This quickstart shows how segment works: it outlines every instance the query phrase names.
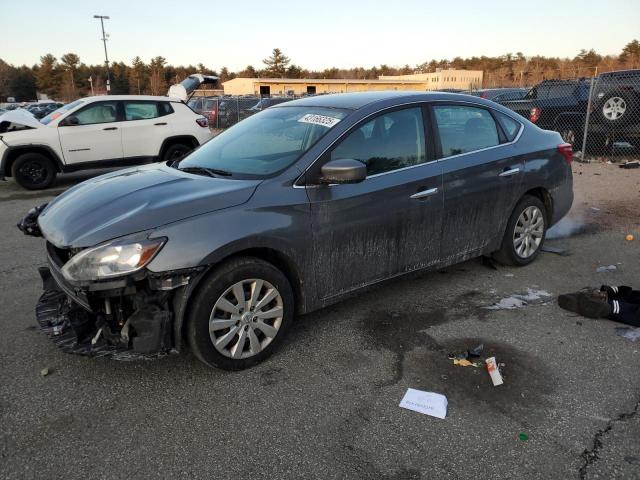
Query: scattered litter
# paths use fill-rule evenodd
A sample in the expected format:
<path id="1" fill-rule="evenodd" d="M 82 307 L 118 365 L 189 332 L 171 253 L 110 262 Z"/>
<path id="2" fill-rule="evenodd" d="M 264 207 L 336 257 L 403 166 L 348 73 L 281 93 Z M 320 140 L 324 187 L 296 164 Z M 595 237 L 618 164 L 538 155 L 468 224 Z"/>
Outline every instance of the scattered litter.
<path id="1" fill-rule="evenodd" d="M 463 367 L 472 366 L 476 368 L 478 368 L 482 366 L 482 362 L 478 361 L 476 362 L 472 362 L 466 359 L 454 359 L 453 362 L 454 365 L 463 366 Z"/>
<path id="2" fill-rule="evenodd" d="M 625 169 L 629 169 L 640 168 L 640 161 L 639 161 L 635 160 L 637 161 L 628 161 L 618 166 L 621 168 Z"/>
<path id="3" fill-rule="evenodd" d="M 624 459 L 626 462 L 632 465 L 640 465 L 640 457 L 626 456 L 625 455 Z"/>
<path id="4" fill-rule="evenodd" d="M 625 237 L 627 241 L 632 241 L 634 240 L 634 236 L 631 234 L 629 234 Z"/>
<path id="5" fill-rule="evenodd" d="M 609 265 L 607 266 L 601 266 L 597 267 L 596 272 L 599 273 L 603 273 L 609 271 L 613 271 L 617 270 L 617 267 L 614 265 Z"/>
<path id="6" fill-rule="evenodd" d="M 544 252 L 553 253 L 557 254 L 561 256 L 569 256 L 572 254 L 571 253 L 568 249 L 564 248 L 547 245 L 543 245 L 542 250 Z"/>
<path id="7" fill-rule="evenodd" d="M 446 396 L 437 393 L 427 392 L 409 388 L 405 394 L 399 405 L 400 407 L 442 419 L 446 417 L 448 402 Z"/>
<path id="8" fill-rule="evenodd" d="M 529 438 L 529 437 L 525 432 L 520 432 L 519 435 L 519 439 L 524 442 L 525 440 L 526 442 Z"/>
<path id="9" fill-rule="evenodd" d="M 509 278 L 514 277 L 514 274 L 510 273 L 506 273 L 508 274 L 504 274 L 504 277 L 508 277 Z"/>
<path id="10" fill-rule="evenodd" d="M 498 386 L 504 384 L 503 379 L 501 374 L 498 368 L 495 357 L 491 357 L 484 360 L 487 366 L 487 370 L 490 376 L 494 386 Z"/>
<path id="11" fill-rule="evenodd" d="M 529 304 L 528 302 L 539 300 L 543 297 L 549 297 L 552 295 L 548 292 L 543 290 L 536 290 L 528 288 L 526 294 L 515 294 L 502 299 L 498 302 L 490 306 L 484 308 L 493 310 L 508 309 L 513 309 L 522 307 Z"/>
<path id="12" fill-rule="evenodd" d="M 616 327 L 616 333 L 617 335 L 628 339 L 635 342 L 640 338 L 640 328 L 622 327 Z"/>
<path id="13" fill-rule="evenodd" d="M 484 344 L 479 344 L 479 345 L 471 349 L 467 350 L 469 358 L 470 357 L 480 357 L 482 354 L 484 348 Z"/>
<path id="14" fill-rule="evenodd" d="M 590 209 L 594 212 L 599 212 L 600 210 L 600 208 L 594 207 L 590 207 Z"/>
<path id="15" fill-rule="evenodd" d="M 40 372 L 41 376 L 44 376 L 42 377 L 49 375 L 50 372 L 48 368 L 43 368 Z"/>

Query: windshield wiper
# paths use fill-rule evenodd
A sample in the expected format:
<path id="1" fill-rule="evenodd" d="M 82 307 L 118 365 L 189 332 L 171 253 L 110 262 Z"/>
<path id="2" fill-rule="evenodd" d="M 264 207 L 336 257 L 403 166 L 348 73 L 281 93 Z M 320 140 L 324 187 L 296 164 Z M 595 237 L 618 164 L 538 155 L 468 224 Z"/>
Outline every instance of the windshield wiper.
<path id="1" fill-rule="evenodd" d="M 232 176 L 231 172 L 223 170 L 199 166 L 189 166 L 182 168 L 177 168 L 181 171 L 189 173 L 198 174 L 202 174 L 207 175 L 211 177 L 217 177 L 221 176 L 228 177 Z"/>

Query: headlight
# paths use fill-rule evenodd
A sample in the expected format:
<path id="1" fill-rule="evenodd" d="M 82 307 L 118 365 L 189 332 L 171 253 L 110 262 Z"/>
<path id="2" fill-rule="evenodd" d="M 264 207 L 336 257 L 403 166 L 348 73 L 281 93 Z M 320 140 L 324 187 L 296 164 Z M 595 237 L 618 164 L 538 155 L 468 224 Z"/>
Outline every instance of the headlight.
<path id="1" fill-rule="evenodd" d="M 88 281 L 105 279 L 131 273 L 141 269 L 148 264 L 165 243 L 165 238 L 143 240 L 130 243 L 122 242 L 113 242 L 84 250 L 71 258 L 62 268 L 62 273 L 67 280 L 74 281 Z"/>

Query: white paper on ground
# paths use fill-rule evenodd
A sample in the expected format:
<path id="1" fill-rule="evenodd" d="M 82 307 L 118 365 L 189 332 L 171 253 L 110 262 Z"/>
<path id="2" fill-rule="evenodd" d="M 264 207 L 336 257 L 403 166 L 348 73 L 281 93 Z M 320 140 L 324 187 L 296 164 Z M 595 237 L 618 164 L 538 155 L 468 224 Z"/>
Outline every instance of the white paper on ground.
<path id="1" fill-rule="evenodd" d="M 446 417 L 448 402 L 446 396 L 437 393 L 427 392 L 409 388 L 403 398 L 399 405 L 400 407 L 443 419 Z"/>

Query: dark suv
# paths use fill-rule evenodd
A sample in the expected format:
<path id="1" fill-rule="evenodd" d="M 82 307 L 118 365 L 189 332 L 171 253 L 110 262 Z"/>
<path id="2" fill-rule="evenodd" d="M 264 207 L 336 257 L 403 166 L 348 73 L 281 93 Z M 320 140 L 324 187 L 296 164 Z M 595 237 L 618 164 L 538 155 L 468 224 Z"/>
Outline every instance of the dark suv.
<path id="1" fill-rule="evenodd" d="M 499 102 L 504 106 L 516 112 L 542 128 L 559 132 L 564 140 L 572 144 L 581 143 L 589 96 L 590 81 L 586 79 L 580 80 L 550 80 L 544 81 L 532 88 L 522 100 Z"/>
<path id="2" fill-rule="evenodd" d="M 592 108 L 589 125 L 589 136 L 606 137 L 608 141 L 607 145 L 622 141 L 627 142 L 640 149 L 640 70 L 627 70 L 603 73 L 599 76 L 594 87 L 594 97 L 592 101 Z"/>
<path id="3" fill-rule="evenodd" d="M 587 153 L 609 154 L 615 142 L 628 142 L 636 147 L 640 147 L 640 69 L 603 73 L 595 80 L 587 133 Z M 522 100 L 499 102 L 542 128 L 558 131 L 566 142 L 581 146 L 589 103 L 590 79 L 578 80 L 546 80 L 532 88 Z"/>

